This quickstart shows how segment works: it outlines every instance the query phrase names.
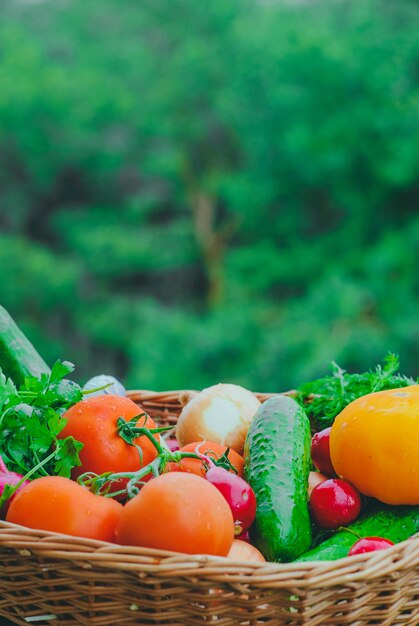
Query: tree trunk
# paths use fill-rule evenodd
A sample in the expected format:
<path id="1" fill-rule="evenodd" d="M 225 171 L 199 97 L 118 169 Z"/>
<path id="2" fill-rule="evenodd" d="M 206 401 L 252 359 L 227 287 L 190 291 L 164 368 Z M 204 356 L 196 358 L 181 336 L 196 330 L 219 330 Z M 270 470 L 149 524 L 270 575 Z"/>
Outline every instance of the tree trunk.
<path id="1" fill-rule="evenodd" d="M 202 254 L 208 279 L 208 303 L 210 307 L 215 307 L 223 300 L 224 290 L 223 260 L 224 250 L 224 238 L 222 232 L 217 232 L 215 223 L 216 219 L 216 200 L 204 191 L 198 190 L 191 193 L 191 200 L 194 223 L 195 235 Z"/>

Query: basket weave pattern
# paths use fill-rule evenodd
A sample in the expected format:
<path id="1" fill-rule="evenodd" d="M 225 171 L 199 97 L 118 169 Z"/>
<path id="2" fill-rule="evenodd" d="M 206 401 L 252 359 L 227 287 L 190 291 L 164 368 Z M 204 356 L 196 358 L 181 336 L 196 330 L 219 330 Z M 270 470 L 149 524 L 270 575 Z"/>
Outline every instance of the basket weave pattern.
<path id="1" fill-rule="evenodd" d="M 142 548 L 126 547 L 23 528 L 0 521 L 0 614 L 18 624 L 120 625 L 201 626 L 206 623 L 221 626 L 413 626 L 419 626 L 419 536 L 383 551 L 329 562 L 285 564 L 248 564 L 217 557 L 176 554 Z M 137 391 L 129 393 L 131 398 L 160 423 L 174 425 L 182 406 L 195 392 L 189 391 L 162 393 Z M 265 401 L 271 394 L 260 394 L 259 398 Z"/>

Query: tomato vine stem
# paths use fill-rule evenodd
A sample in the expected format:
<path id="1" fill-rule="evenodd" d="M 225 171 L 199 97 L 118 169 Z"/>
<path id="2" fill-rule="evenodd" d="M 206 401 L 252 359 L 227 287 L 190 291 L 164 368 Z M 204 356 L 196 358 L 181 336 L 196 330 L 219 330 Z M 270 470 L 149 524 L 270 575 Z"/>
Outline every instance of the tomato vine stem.
<path id="1" fill-rule="evenodd" d="M 179 450 L 172 452 L 162 445 L 155 435 L 170 431 L 173 427 L 161 427 L 149 429 L 145 426 L 138 426 L 138 421 L 143 418 L 146 422 L 147 414 L 141 414 L 128 421 L 121 417 L 117 418 L 117 430 L 119 435 L 127 444 L 135 447 L 139 452 L 141 466 L 143 457 L 141 447 L 138 442 L 139 437 L 146 437 L 156 449 L 157 457 L 150 463 L 132 472 L 107 472 L 100 475 L 90 472 L 86 472 L 80 475 L 77 480 L 80 484 L 86 487 L 94 493 L 108 497 L 126 496 L 128 500 L 135 496 L 146 482 L 145 478 L 151 474 L 154 478 L 163 473 L 167 463 L 172 462 L 177 464 L 186 458 L 199 460 L 204 463 L 206 469 L 214 465 L 219 465 L 227 469 L 235 471 L 227 456 L 229 450 L 218 459 L 211 458 L 199 452 L 199 446 L 196 452 L 183 452 Z M 113 492 L 111 486 L 117 486 L 118 481 L 126 481 L 125 487 Z"/>

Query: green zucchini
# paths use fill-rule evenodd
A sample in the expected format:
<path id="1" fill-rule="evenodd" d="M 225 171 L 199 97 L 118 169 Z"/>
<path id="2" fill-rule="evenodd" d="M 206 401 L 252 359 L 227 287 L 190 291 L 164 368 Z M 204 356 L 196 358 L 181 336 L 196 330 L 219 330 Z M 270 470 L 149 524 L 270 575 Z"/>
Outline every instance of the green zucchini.
<path id="1" fill-rule="evenodd" d="M 347 527 L 349 529 L 362 537 L 375 536 L 382 537 L 397 543 L 407 539 L 419 531 L 419 506 L 398 506 L 383 509 L 369 513 Z M 318 546 L 301 555 L 296 561 L 333 560 L 346 557 L 350 549 L 357 539 L 352 533 L 345 530 L 341 530 Z"/>
<path id="2" fill-rule="evenodd" d="M 290 561 L 306 551 L 311 545 L 311 526 L 308 505 L 308 477 L 310 469 L 310 449 L 311 441 L 309 421 L 303 409 L 290 397 L 279 395 L 268 400 L 259 409 L 251 423 L 245 444 L 245 478 L 255 491 L 257 502 L 256 518 L 251 530 L 252 540 L 269 561 Z"/>
<path id="3" fill-rule="evenodd" d="M 31 343 L 15 323 L 7 311 L 0 305 L 0 367 L 6 377 L 11 378 L 17 386 L 22 385 L 26 376 L 31 375 L 38 377 L 43 373 L 49 373 L 51 370 L 35 349 Z"/>

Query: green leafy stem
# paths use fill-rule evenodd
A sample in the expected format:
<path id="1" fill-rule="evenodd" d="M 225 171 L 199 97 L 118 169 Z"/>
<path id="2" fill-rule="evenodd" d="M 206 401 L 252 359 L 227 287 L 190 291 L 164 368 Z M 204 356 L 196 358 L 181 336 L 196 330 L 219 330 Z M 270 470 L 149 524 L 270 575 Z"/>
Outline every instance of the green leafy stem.
<path id="1" fill-rule="evenodd" d="M 6 484 L 4 488 L 3 492 L 0 498 L 0 512 L 4 505 L 15 493 L 21 486 L 35 474 L 45 465 L 48 463 L 56 456 L 57 452 L 55 449 L 53 452 L 40 462 L 24 475 L 18 483 L 14 485 Z M 1 456 L 0 457 L 0 471 L 5 472 L 8 470 Z"/>

